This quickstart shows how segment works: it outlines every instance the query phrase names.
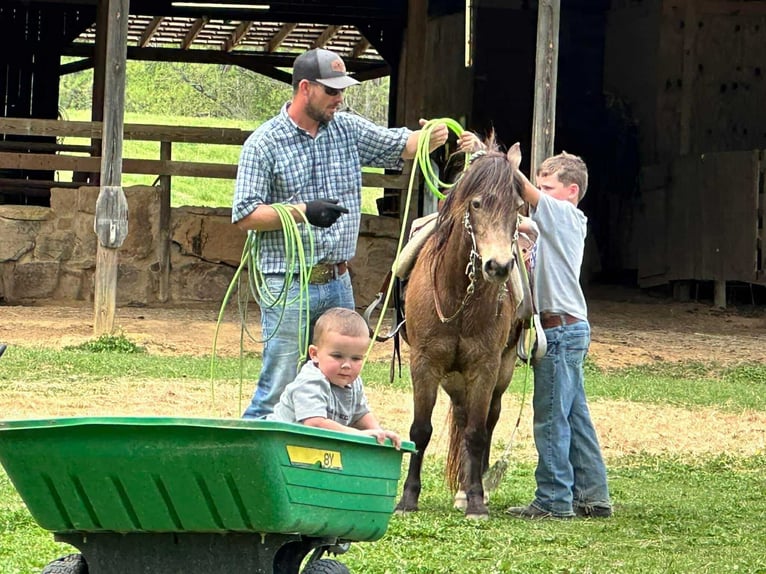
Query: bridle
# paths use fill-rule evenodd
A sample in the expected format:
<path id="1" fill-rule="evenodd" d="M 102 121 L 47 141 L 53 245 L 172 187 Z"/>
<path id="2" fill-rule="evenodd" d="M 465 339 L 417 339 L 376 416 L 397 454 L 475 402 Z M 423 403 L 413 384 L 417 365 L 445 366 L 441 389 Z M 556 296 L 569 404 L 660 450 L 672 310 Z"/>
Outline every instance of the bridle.
<path id="1" fill-rule="evenodd" d="M 432 284 L 434 285 L 433 294 L 434 304 L 437 315 L 442 323 L 449 323 L 458 317 L 474 294 L 477 280 L 476 267 L 477 269 L 477 263 L 481 258 L 477 250 L 475 234 L 470 220 L 469 209 L 466 209 L 463 219 L 463 226 L 470 238 L 471 242 L 471 248 L 468 262 L 466 266 L 465 273 L 469 281 L 462 300 L 457 310 L 450 317 L 445 317 L 443 312 L 437 295 L 435 266 L 436 268 L 435 258 L 433 261 L 431 267 Z M 521 215 L 517 213 L 517 223 L 515 228 L 511 247 L 514 254 L 511 265 L 516 263 L 515 257 L 519 231 L 519 225 L 521 221 Z M 498 295 L 498 299 L 502 300 L 508 290 L 506 285 L 504 284 L 499 287 L 502 289 Z"/>

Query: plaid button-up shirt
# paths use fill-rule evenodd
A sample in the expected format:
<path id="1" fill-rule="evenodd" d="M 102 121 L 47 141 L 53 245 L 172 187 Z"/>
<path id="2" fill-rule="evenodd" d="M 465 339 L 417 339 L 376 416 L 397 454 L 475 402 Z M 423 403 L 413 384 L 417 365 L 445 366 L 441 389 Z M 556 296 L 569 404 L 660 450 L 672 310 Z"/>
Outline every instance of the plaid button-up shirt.
<path id="1" fill-rule="evenodd" d="M 280 113 L 257 128 L 246 141 L 240 154 L 231 221 L 237 222 L 251 213 L 260 205 L 278 203 L 302 203 L 321 198 L 337 199 L 350 212 L 343 215 L 329 228 L 300 225 L 305 252 L 309 250 L 307 227 L 313 232 L 315 247 L 314 260 L 309 263 L 345 261 L 353 257 L 356 249 L 361 213 L 362 166 L 396 168 L 402 165 L 401 155 L 411 132 L 406 128 L 384 128 L 352 113 L 337 112 L 329 123 L 321 125 L 315 138 L 297 126 L 287 114 L 288 102 Z M 258 265 L 262 273 L 284 273 L 286 269 L 283 231 L 262 232 Z"/>

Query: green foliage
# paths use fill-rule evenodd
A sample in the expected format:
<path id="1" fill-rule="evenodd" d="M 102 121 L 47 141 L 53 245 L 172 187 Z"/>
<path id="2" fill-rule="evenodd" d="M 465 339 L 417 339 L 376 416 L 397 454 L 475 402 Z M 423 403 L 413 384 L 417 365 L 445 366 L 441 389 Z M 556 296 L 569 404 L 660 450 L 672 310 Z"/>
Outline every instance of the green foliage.
<path id="1" fill-rule="evenodd" d="M 206 64 L 127 61 L 125 108 L 126 114 L 146 114 L 165 116 L 171 109 L 174 115 L 190 118 L 211 118 L 246 121 L 259 123 L 276 114 L 284 103 L 291 98 L 292 90 L 290 85 L 237 66 Z M 346 91 L 346 104 L 356 112 L 382 125 L 388 121 L 389 78 L 382 78 L 364 82 Z M 91 110 L 93 70 L 86 70 L 62 77 L 60 89 L 60 107 L 65 110 Z"/>
<path id="2" fill-rule="evenodd" d="M 122 353 L 126 354 L 135 353 L 144 353 L 146 349 L 129 340 L 124 334 L 116 335 L 104 334 L 94 340 L 88 341 L 76 346 L 67 346 L 63 348 L 66 350 L 84 351 L 94 353 Z"/>

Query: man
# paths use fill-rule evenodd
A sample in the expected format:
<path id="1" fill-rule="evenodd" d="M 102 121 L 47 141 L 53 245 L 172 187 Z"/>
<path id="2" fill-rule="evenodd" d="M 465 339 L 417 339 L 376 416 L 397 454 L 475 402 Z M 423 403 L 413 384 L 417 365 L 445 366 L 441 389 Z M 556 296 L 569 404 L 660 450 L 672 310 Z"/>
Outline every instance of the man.
<path id="1" fill-rule="evenodd" d="M 293 69 L 293 95 L 277 115 L 260 126 L 246 141 L 240 156 L 231 220 L 242 229 L 262 233 L 258 261 L 268 291 L 277 294 L 282 288 L 287 270 L 285 243 L 279 212 L 271 205 L 289 203 L 297 208 L 292 217 L 300 224 L 307 220 L 314 238 L 314 257 L 308 296 L 310 326 L 326 310 L 333 307 L 356 308 L 346 262 L 355 255 L 361 212 L 361 166 L 396 168 L 415 156 L 420 132 L 402 128 L 383 128 L 355 114 L 340 112 L 345 89 L 360 82 L 347 75 L 344 61 L 336 54 L 326 49 L 314 49 L 297 56 Z M 243 416 L 247 418 L 259 418 L 272 412 L 285 386 L 295 378 L 299 362 L 307 350 L 299 348 L 299 327 L 302 317 L 297 276 L 292 278 L 286 309 L 261 307 L 261 323 L 264 341 L 263 365 L 252 401 Z M 448 136 L 447 125 L 438 125 L 431 133 L 429 147 L 431 151 L 444 144 Z M 308 253 L 307 229 L 302 229 L 301 236 Z"/>

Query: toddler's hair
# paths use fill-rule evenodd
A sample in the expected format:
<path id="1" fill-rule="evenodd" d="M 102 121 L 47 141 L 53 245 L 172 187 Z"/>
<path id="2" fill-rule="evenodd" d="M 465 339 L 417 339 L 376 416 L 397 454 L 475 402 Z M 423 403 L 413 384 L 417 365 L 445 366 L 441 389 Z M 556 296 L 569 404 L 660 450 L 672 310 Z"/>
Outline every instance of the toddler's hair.
<path id="1" fill-rule="evenodd" d="M 335 332 L 345 336 L 354 337 L 369 337 L 369 328 L 363 317 L 355 311 L 350 309 L 338 307 L 334 307 L 329 309 L 322 314 L 317 321 L 314 328 L 313 341 L 314 345 L 319 345 L 324 335 L 330 332 Z"/>
<path id="2" fill-rule="evenodd" d="M 559 154 L 548 158 L 543 161 L 537 172 L 537 176 L 547 176 L 556 175 L 561 182 L 566 186 L 573 184 L 577 184 L 579 188 L 578 203 L 582 200 L 587 190 L 588 182 L 588 171 L 585 162 L 578 156 L 563 151 Z"/>

